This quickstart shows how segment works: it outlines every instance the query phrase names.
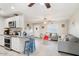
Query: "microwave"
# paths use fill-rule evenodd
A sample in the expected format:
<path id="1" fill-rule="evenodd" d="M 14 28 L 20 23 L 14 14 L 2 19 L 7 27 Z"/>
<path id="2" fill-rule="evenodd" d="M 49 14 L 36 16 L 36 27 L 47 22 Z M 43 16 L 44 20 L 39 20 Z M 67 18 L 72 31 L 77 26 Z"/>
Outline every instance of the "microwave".
<path id="1" fill-rule="evenodd" d="M 16 21 L 10 21 L 8 24 L 10 28 L 16 28 Z"/>

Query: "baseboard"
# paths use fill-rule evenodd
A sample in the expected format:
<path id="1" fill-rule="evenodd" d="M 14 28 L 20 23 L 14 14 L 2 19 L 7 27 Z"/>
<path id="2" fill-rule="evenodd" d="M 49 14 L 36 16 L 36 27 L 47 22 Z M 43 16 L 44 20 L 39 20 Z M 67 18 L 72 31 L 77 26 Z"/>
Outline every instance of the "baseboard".
<path id="1" fill-rule="evenodd" d="M 1 47 L 5 47 L 1 45 L 0 45 Z"/>
<path id="2" fill-rule="evenodd" d="M 61 51 L 57 51 L 60 53 L 64 53 L 69 54 L 75 56 L 79 56 L 79 55 L 71 53 Z"/>
<path id="3" fill-rule="evenodd" d="M 17 53 L 21 54 L 21 53 L 12 49 L 11 50 Z"/>

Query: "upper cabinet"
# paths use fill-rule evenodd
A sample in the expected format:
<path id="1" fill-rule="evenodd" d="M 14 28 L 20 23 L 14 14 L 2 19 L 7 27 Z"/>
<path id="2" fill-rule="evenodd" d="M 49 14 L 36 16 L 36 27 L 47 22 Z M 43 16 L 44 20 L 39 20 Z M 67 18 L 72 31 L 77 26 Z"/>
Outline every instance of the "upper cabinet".
<path id="1" fill-rule="evenodd" d="M 5 28 L 9 27 L 8 24 L 8 23 L 10 19 L 11 18 L 7 18 L 5 21 Z"/>
<path id="2" fill-rule="evenodd" d="M 24 17 L 21 15 L 12 17 L 6 19 L 5 23 L 5 27 L 8 27 L 9 29 L 10 25 L 12 26 L 13 25 L 18 28 L 24 28 L 25 24 L 24 21 Z"/>

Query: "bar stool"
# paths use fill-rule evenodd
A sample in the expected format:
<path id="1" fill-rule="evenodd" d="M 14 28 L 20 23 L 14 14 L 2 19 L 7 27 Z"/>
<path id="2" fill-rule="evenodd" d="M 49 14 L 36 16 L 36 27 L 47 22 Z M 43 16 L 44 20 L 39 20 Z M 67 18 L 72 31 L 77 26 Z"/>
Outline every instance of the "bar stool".
<path id="1" fill-rule="evenodd" d="M 24 53 L 25 55 L 27 51 L 27 53 L 28 57 L 30 53 L 30 41 L 25 41 Z"/>
<path id="2" fill-rule="evenodd" d="M 30 50 L 32 54 L 36 49 L 35 46 L 35 42 L 34 38 L 30 38 L 30 46 L 31 50 Z"/>
<path id="3" fill-rule="evenodd" d="M 27 51 L 27 54 L 29 57 L 30 53 L 32 53 L 36 50 L 35 45 L 35 40 L 33 38 L 29 38 L 29 41 L 25 41 L 24 53 L 25 55 Z"/>

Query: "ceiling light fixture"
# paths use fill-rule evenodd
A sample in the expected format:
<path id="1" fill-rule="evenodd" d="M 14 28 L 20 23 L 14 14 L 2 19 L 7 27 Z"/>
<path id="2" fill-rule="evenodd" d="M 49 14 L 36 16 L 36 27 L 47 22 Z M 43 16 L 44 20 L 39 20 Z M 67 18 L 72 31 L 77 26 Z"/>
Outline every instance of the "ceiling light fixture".
<path id="1" fill-rule="evenodd" d="M 11 9 L 15 9 L 15 7 L 13 6 L 11 6 Z"/>
<path id="2" fill-rule="evenodd" d="M 45 20 L 44 24 L 48 23 L 46 22 Z"/>
<path id="3" fill-rule="evenodd" d="M 42 0 L 38 0 L 39 2 L 39 4 L 44 5 L 44 1 Z"/>
<path id="4" fill-rule="evenodd" d="M 48 19 L 46 18 L 44 18 L 44 22 L 42 23 L 47 24 L 46 20 Z"/>
<path id="5" fill-rule="evenodd" d="M 45 4 L 41 2 L 40 4 L 43 5 Z"/>

